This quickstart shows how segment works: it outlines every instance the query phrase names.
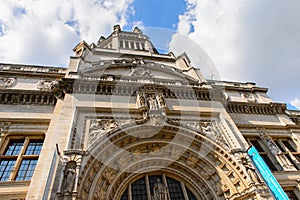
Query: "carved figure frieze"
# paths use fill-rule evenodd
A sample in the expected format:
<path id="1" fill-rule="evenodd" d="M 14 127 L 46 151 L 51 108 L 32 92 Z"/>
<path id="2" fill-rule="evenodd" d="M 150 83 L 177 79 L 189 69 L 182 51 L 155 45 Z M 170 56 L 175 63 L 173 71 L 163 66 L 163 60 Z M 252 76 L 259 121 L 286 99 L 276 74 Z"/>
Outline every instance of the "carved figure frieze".
<path id="1" fill-rule="evenodd" d="M 17 79 L 16 78 L 8 77 L 0 77 L 0 89 L 10 88 L 15 86 L 17 82 Z"/>
<path id="2" fill-rule="evenodd" d="M 57 83 L 57 81 L 53 80 L 47 80 L 43 79 L 39 81 L 38 81 L 37 85 L 37 89 L 42 90 L 51 90 L 52 85 Z"/>

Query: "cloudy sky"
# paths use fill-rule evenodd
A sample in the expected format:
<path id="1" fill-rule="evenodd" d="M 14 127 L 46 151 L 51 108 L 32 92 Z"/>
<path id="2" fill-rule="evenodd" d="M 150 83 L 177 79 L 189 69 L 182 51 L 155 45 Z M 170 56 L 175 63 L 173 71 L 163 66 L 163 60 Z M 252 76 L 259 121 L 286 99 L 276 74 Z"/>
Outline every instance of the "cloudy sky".
<path id="1" fill-rule="evenodd" d="M 213 63 L 219 75 L 211 74 L 210 76 L 217 77 L 228 80 L 256 82 L 260 86 L 269 88 L 269 94 L 275 101 L 288 103 L 289 108 L 300 109 L 300 23 L 299 0 L 222 0 L 89 0 L 0 0 L 0 62 L 60 66 L 67 66 L 69 56 L 73 55 L 72 48 L 83 39 L 89 43 L 96 42 L 101 35 L 107 36 L 111 33 L 113 25 L 120 24 L 123 30 L 132 30 L 133 26 L 138 26 L 145 30 L 149 27 L 161 28 L 152 30 L 161 30 L 172 34 L 167 34 L 170 39 L 176 40 L 173 34 L 184 35 L 204 50 Z"/>

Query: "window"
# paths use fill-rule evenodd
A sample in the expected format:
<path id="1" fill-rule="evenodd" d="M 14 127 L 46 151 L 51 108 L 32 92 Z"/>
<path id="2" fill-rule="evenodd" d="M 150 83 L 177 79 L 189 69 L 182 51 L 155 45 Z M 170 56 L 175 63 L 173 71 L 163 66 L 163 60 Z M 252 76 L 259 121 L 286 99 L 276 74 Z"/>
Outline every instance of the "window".
<path id="1" fill-rule="evenodd" d="M 285 191 L 285 192 L 290 200 L 298 200 L 298 198 L 296 196 L 293 191 Z"/>
<path id="2" fill-rule="evenodd" d="M 120 200 L 126 200 L 130 199 L 134 200 L 138 200 L 142 199 L 149 200 L 155 199 L 155 195 L 160 194 L 165 198 L 175 200 L 195 200 L 197 199 L 193 193 L 187 188 L 183 182 L 180 182 L 170 177 L 163 175 L 148 175 L 141 178 L 130 184 L 123 194 Z"/>
<path id="3" fill-rule="evenodd" d="M 300 162 L 299 152 L 297 152 L 296 144 L 290 139 L 289 139 L 283 138 L 285 139 L 278 139 L 274 140 L 279 149 L 281 150 L 284 155 L 289 161 L 290 163 L 294 165 L 294 167 L 298 170 L 300 169 L 300 165 L 299 160 Z"/>
<path id="4" fill-rule="evenodd" d="M 4 152 L 0 154 L 0 181 L 9 181 L 14 180 L 19 181 L 26 180 L 30 180 L 33 175 L 43 143 L 43 139 L 38 137 L 27 137 L 22 139 L 18 138 L 10 138 L 5 148 L 0 151 Z"/>
<path id="5" fill-rule="evenodd" d="M 248 142 L 256 148 L 260 155 L 268 166 L 272 171 L 277 171 L 277 169 L 267 153 L 264 149 L 262 143 L 261 145 L 261 141 L 257 138 L 251 138 L 247 140 L 249 141 Z"/>

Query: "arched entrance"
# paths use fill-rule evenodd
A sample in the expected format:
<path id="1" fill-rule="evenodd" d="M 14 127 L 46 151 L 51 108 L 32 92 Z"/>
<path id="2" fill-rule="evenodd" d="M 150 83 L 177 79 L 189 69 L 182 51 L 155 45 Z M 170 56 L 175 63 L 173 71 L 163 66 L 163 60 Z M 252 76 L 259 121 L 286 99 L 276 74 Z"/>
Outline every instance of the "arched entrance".
<path id="1" fill-rule="evenodd" d="M 189 190 L 197 199 L 242 199 L 245 195 L 249 197 L 251 186 L 251 181 L 245 170 L 238 162 L 238 160 L 223 148 L 208 138 L 202 133 L 168 122 L 153 134 L 155 128 L 146 124 L 127 124 L 115 131 L 110 132 L 95 142 L 91 146 L 89 150 L 89 155 L 83 159 L 83 167 L 79 178 L 78 199 L 111 199 L 115 200 L 124 199 L 127 191 L 127 196 L 133 194 L 131 186 L 137 181 L 144 177 L 149 177 L 144 180 L 146 189 L 146 193 L 148 199 L 155 194 L 151 190 L 151 184 L 146 182 L 150 177 L 158 175 L 162 177 L 161 181 L 166 184 L 168 177 L 181 185 L 182 194 L 187 195 Z M 169 190 L 168 194 L 171 195 Z"/>

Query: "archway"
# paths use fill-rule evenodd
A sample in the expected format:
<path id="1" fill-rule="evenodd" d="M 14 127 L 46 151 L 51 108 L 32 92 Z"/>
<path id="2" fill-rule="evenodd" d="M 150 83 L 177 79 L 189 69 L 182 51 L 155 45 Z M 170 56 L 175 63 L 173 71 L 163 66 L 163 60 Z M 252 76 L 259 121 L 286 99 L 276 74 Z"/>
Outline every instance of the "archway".
<path id="1" fill-rule="evenodd" d="M 251 185 L 251 181 L 244 168 L 239 164 L 237 159 L 222 147 L 208 138 L 202 133 L 175 124 L 167 123 L 154 134 L 150 134 L 155 130 L 153 126 L 142 124 L 127 125 L 107 134 L 93 143 L 89 150 L 89 155 L 83 159 L 83 165 L 85 168 L 81 170 L 81 174 L 79 178 L 78 199 L 120 199 L 124 193 L 132 183 L 143 175 L 148 175 L 152 173 L 158 173 L 170 176 L 174 179 L 183 182 L 198 199 L 240 199 L 246 194 L 250 193 Z"/>

